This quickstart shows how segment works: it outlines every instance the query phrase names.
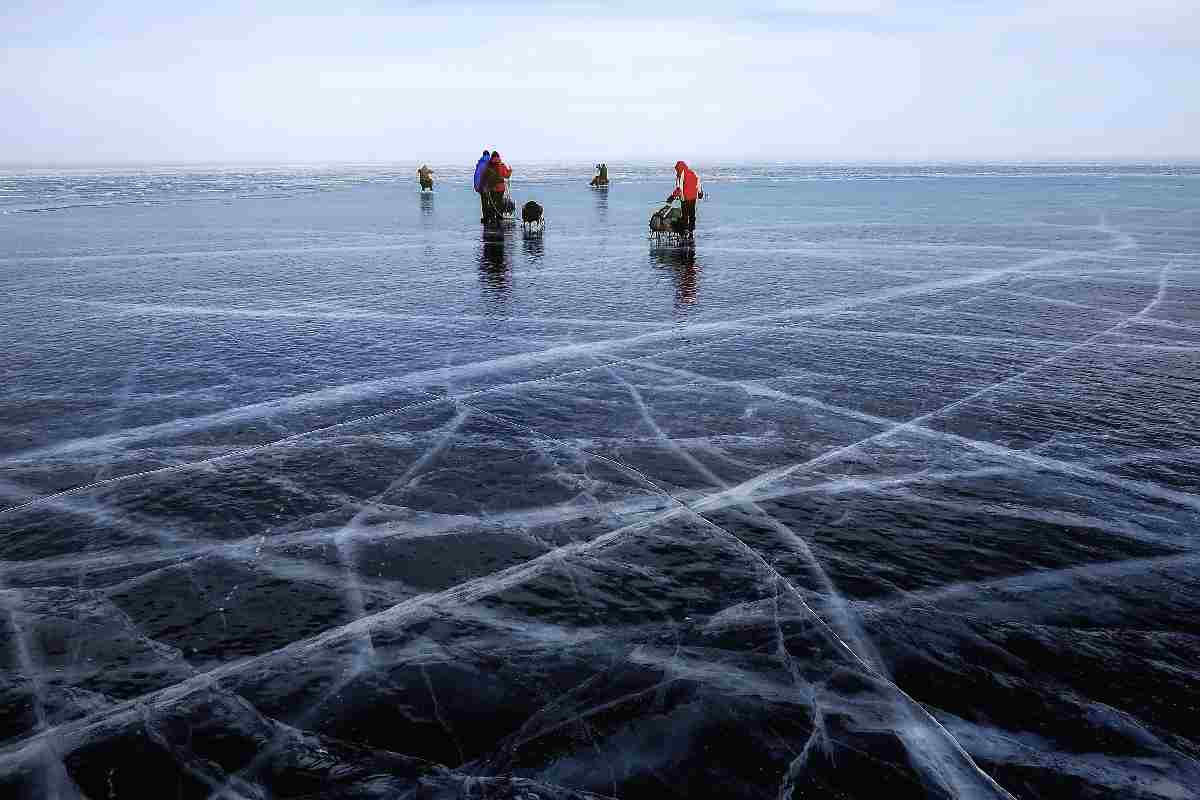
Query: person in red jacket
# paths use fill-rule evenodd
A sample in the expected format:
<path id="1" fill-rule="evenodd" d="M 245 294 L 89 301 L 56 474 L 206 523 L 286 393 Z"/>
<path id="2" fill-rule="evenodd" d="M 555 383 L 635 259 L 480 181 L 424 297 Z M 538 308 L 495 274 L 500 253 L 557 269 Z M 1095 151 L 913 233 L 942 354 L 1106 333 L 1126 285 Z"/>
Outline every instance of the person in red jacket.
<path id="1" fill-rule="evenodd" d="M 506 181 L 512 174 L 512 169 L 502 162 L 499 152 L 493 152 L 481 181 L 481 190 L 489 194 L 490 202 L 486 221 L 499 221 L 504 208 L 504 197 L 507 185 Z"/>
<path id="2" fill-rule="evenodd" d="M 694 234 L 696 218 L 695 214 L 696 200 L 703 197 L 702 185 L 699 178 L 682 159 L 675 164 L 676 179 L 676 187 L 673 193 L 666 199 L 668 203 L 678 196 L 681 200 L 682 212 L 682 223 L 685 231 L 689 236 Z"/>

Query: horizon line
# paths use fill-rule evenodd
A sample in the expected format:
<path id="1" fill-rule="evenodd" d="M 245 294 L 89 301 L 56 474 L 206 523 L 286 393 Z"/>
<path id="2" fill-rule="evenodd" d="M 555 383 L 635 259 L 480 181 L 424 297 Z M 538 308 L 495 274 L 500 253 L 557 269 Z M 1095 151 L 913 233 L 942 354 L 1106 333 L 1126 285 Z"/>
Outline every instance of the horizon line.
<path id="1" fill-rule="evenodd" d="M 841 158 L 795 159 L 725 157 L 695 161 L 718 165 L 726 163 L 811 166 L 836 165 L 974 165 L 982 164 L 1071 165 L 1106 164 L 1122 165 L 1168 164 L 1173 165 L 1200 165 L 1200 154 L 1195 155 L 1149 156 L 1058 157 L 1054 156 L 943 158 Z M 458 158 L 441 157 L 437 158 L 377 159 L 273 159 L 269 158 L 193 159 L 126 159 L 0 160 L 0 167 L 70 167 L 258 165 L 285 166 L 370 166 L 405 165 L 427 161 L 447 163 Z M 530 164 L 595 165 L 597 158 L 564 157 L 522 160 Z M 670 160 L 666 158 L 630 158 L 605 156 L 598 159 L 604 163 L 653 164 Z M 471 155 L 463 155 L 464 161 L 478 158 L 472 151 Z"/>

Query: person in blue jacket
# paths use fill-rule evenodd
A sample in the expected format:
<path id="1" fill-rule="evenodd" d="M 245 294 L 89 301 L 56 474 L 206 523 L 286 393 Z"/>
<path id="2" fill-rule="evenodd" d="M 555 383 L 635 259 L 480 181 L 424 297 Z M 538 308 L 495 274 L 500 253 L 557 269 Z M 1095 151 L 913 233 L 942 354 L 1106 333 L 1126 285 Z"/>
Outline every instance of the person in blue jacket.
<path id="1" fill-rule="evenodd" d="M 474 190 L 480 195 L 481 209 L 481 223 L 486 223 L 488 216 L 488 195 L 482 190 L 481 183 L 484 173 L 487 168 L 490 161 L 491 155 L 490 151 L 484 150 L 482 156 L 477 163 L 474 174 L 473 183 Z"/>

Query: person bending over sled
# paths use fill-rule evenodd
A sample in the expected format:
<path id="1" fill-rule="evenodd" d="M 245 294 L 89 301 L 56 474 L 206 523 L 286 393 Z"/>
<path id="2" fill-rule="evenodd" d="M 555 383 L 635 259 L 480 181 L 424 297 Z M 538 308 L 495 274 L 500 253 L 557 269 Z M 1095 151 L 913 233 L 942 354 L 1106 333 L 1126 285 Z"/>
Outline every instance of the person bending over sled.
<path id="1" fill-rule="evenodd" d="M 676 178 L 676 188 L 665 201 L 669 203 L 677 197 L 681 199 L 681 206 L 682 216 L 681 221 L 684 232 L 689 236 L 694 235 L 696 220 L 695 212 L 697 199 L 703 198 L 703 190 L 699 177 L 682 160 L 677 162 L 675 166 Z"/>

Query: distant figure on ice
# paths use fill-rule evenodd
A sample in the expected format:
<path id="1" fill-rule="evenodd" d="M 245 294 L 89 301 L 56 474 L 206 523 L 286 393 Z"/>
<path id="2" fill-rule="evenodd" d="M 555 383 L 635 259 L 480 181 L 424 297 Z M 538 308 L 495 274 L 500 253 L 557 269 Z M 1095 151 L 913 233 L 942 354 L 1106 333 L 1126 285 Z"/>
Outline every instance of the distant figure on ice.
<path id="1" fill-rule="evenodd" d="M 602 163 L 597 166 L 597 173 L 593 178 L 590 185 L 594 187 L 607 186 L 609 182 L 608 175 L 607 165 Z"/>
<path id="2" fill-rule="evenodd" d="M 428 190 L 432 190 L 433 186 L 433 171 L 429 168 L 427 164 L 423 164 L 417 171 L 420 187 L 422 191 Z"/>
<path id="3" fill-rule="evenodd" d="M 506 199 L 507 180 L 512 174 L 511 168 L 502 161 L 498 151 L 493 151 L 491 157 L 484 170 L 480 183 L 480 190 L 482 195 L 486 196 L 483 224 L 498 224 L 505 213 L 511 213 L 510 201 Z"/>
<path id="4" fill-rule="evenodd" d="M 483 190 L 483 175 L 490 161 L 491 154 L 489 150 L 484 150 L 482 156 L 478 161 L 475 168 L 473 180 L 473 186 L 475 191 L 480 194 L 481 210 L 481 223 L 486 223 L 488 216 L 488 199 L 486 194 Z"/>
<path id="5" fill-rule="evenodd" d="M 696 220 L 696 201 L 703 198 L 703 190 L 699 177 L 688 166 L 684 161 L 680 160 L 675 165 L 676 179 L 676 188 L 666 200 L 667 204 L 678 197 L 681 201 L 682 218 L 681 223 L 684 234 L 689 237 L 694 235 Z"/>

